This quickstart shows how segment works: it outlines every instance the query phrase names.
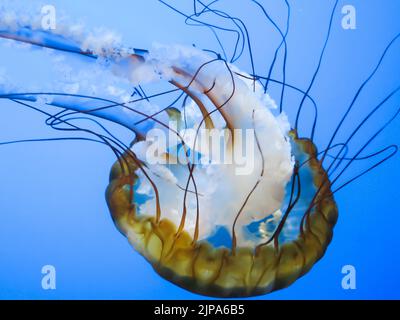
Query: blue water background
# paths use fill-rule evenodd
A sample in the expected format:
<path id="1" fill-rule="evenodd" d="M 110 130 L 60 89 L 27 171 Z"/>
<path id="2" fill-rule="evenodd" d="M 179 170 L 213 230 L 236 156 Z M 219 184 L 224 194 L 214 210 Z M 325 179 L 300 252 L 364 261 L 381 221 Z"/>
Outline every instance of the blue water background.
<path id="1" fill-rule="evenodd" d="M 0 147 L 0 299 L 191 299 L 204 298 L 179 288 L 158 276 L 141 256 L 134 251 L 113 225 L 104 197 L 110 168 L 115 159 L 113 154 L 103 146 L 79 141 L 14 145 Z M 267 299 L 400 299 L 400 238 L 399 155 L 337 194 L 339 217 L 332 243 L 323 259 L 305 276 L 288 288 L 259 298 Z M 385 47 L 400 29 L 400 2 L 396 0 L 352 0 L 339 3 L 334 19 L 332 33 L 320 73 L 311 92 L 318 102 L 320 115 L 315 142 L 321 147 L 325 145 L 359 86 L 373 69 Z M 153 42 L 195 44 L 200 48 L 219 48 L 208 29 L 187 27 L 182 18 L 156 1 L 115 0 L 111 1 L 51 0 L 58 10 L 83 21 L 90 27 L 108 27 L 121 34 L 125 44 L 140 48 L 149 48 Z M 333 1 L 302 0 L 292 2 L 292 23 L 288 43 L 288 82 L 305 89 L 313 75 L 324 40 Z M 400 41 L 391 49 L 376 76 L 365 89 L 339 136 L 344 138 L 367 113 L 400 83 Z M 280 38 L 249 1 L 224 1 L 232 13 L 247 19 L 257 68 L 265 74 Z M 0 140 L 61 136 L 44 125 L 44 117 L 8 101 L 0 100 Z M 45 72 L 41 73 L 48 61 L 40 50 L 27 54 L 24 50 L 1 46 L 0 51 L 0 65 L 13 78 L 24 76 L 30 82 L 52 81 Z M 353 147 L 359 146 L 394 113 L 400 102 L 398 94 L 389 103 L 355 140 Z M 370 151 L 399 141 L 400 129 L 398 119 L 378 137 Z M 57 272 L 57 290 L 46 291 L 41 288 L 41 267 L 46 264 L 55 265 Z M 344 30 L 341 26 L 341 6 L 351 4 L 357 8 L 357 30 Z M 349 263 L 357 269 L 357 290 L 343 290 L 341 268 Z M 273 1 L 268 7 L 273 17 L 283 28 L 285 21 L 285 8 L 282 1 Z M 284 107 L 293 123 L 293 111 L 299 103 L 299 96 L 288 92 Z M 313 112 L 306 111 L 302 120 L 302 132 L 307 135 Z M 356 163 L 342 181 L 366 167 L 367 163 Z M 234 37 L 226 34 L 223 38 L 227 48 L 232 48 Z M 245 56 L 238 66 L 250 72 L 250 65 Z M 174 2 L 182 8 L 191 9 L 190 0 Z M 122 129 L 114 128 L 121 138 L 128 139 L 128 133 Z M 273 75 L 279 79 L 282 75 L 280 66 Z M 275 99 L 279 93 L 276 87 L 272 92 Z"/>

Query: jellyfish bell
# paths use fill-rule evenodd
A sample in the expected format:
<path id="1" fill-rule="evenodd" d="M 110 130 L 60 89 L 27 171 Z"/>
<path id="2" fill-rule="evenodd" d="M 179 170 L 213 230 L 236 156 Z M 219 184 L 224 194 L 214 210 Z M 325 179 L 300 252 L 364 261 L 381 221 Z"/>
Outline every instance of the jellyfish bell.
<path id="1" fill-rule="evenodd" d="M 209 126 L 225 125 L 231 133 L 229 144 L 221 146 L 229 153 L 240 147 L 236 129 L 252 129 L 255 148 L 246 157 L 254 159 L 252 170 L 246 174 L 238 174 L 236 163 L 184 164 L 151 164 L 146 157 L 146 141 L 138 141 L 130 148 L 138 159 L 126 161 L 123 166 L 117 161 L 111 170 L 110 183 L 107 189 L 107 200 L 114 222 L 138 252 L 144 256 L 161 276 L 182 287 L 200 294 L 223 297 L 251 296 L 270 292 L 287 286 L 306 273 L 323 255 L 332 237 L 332 230 L 337 218 L 337 211 L 327 176 L 317 158 L 316 149 L 312 141 L 299 138 L 295 131 L 289 131 L 290 126 L 285 115 L 274 116 L 273 111 L 275 107 L 268 95 L 264 94 L 261 87 L 243 79 L 240 71 L 220 60 L 214 61 L 200 51 L 178 47 L 163 55 L 174 59 L 163 59 L 161 68 L 151 53 L 140 64 L 149 63 L 162 78 L 191 94 L 198 113 L 193 124 L 194 128 L 206 127 L 205 119 L 209 119 Z M 302 216 L 309 212 L 306 225 L 301 232 Z M 182 138 L 180 147 L 196 148 Z M 169 160 L 172 156 L 166 151 L 166 155 Z M 289 213 L 291 224 L 287 225 Z M 144 70 L 142 65 L 138 70 Z"/>

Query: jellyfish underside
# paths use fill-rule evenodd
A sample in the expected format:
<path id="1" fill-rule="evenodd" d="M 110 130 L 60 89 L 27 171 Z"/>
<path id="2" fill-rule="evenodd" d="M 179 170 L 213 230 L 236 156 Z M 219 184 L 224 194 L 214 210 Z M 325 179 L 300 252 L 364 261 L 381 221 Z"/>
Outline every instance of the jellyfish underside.
<path id="1" fill-rule="evenodd" d="M 144 167 L 140 159 L 128 151 L 112 168 L 106 195 L 110 211 L 117 227 L 139 253 L 145 257 L 159 275 L 181 287 L 199 294 L 218 297 L 243 297 L 265 294 L 288 286 L 311 269 L 314 264 L 323 256 L 331 240 L 338 213 L 327 175 L 318 159 L 316 147 L 311 140 L 298 138 L 296 130 L 292 130 L 288 135 L 292 146 L 291 151 L 297 162 L 293 175 L 298 179 L 292 179 L 286 188 L 286 195 L 291 194 L 290 200 L 286 197 L 281 206 L 284 214 L 276 224 L 274 232 L 266 242 L 258 241 L 254 246 L 243 244 L 238 246 L 233 233 L 231 246 L 216 245 L 210 238 L 199 239 L 197 220 L 195 232 L 185 229 L 184 218 L 178 223 L 164 216 L 163 208 L 156 204 L 153 213 L 138 214 L 139 203 L 135 197 L 139 197 L 134 186 L 146 177 L 140 174 Z M 287 217 L 296 210 L 296 203 L 302 203 L 296 213 L 303 219 L 299 219 L 295 236 L 282 240 L 281 234 L 285 226 Z M 240 121 L 232 125 L 229 120 L 235 118 L 234 105 L 227 105 L 221 115 L 227 120 L 227 127 L 240 127 Z M 210 90 L 203 90 L 201 94 L 208 94 L 214 102 L 218 100 L 211 95 L 218 96 L 218 80 L 214 80 Z M 200 206 L 198 220 L 207 215 L 211 216 L 218 214 L 213 207 L 206 212 Z M 181 85 L 171 82 L 187 93 L 193 84 Z M 203 110 L 203 121 L 212 116 Z M 236 220 L 230 221 L 234 233 Z M 293 202 L 294 188 L 298 198 Z M 220 112 L 221 102 L 215 105 Z M 200 72 L 193 77 L 202 78 Z M 178 71 L 179 78 L 185 73 Z M 251 106 L 246 113 L 251 114 Z M 156 192 L 163 193 L 163 188 Z"/>

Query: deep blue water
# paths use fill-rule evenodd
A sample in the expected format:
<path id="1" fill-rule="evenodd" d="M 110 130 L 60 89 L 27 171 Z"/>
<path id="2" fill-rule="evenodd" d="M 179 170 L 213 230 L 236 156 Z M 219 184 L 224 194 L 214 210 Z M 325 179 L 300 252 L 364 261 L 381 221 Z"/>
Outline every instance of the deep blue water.
<path id="1" fill-rule="evenodd" d="M 113 154 L 103 146 L 79 141 L 11 145 L 0 147 L 0 299 L 202 299 L 160 278 L 140 255 L 134 251 L 113 225 L 104 198 L 110 168 L 115 159 Z M 288 288 L 262 297 L 268 299 L 400 299 L 400 242 L 398 229 L 400 225 L 399 205 L 400 157 L 397 156 L 336 194 L 339 210 L 339 218 L 332 243 L 323 259 L 305 276 Z M 400 2 L 396 0 L 352 0 L 339 2 L 333 23 L 332 34 L 321 69 L 311 93 L 318 103 L 320 116 L 316 134 L 316 144 L 323 147 L 327 142 L 358 88 L 374 67 L 387 44 L 400 30 Z M 203 28 L 192 28 L 185 25 L 183 19 L 157 1 L 136 1 L 126 0 L 104 1 L 52 0 L 58 11 L 84 21 L 91 27 L 105 26 L 121 33 L 125 45 L 148 49 L 152 42 L 194 44 L 201 48 L 219 49 L 210 32 Z M 333 1 L 301 0 L 292 2 L 292 22 L 288 40 L 288 82 L 306 88 L 314 72 L 325 37 Z M 358 122 L 392 90 L 400 84 L 400 41 L 391 48 L 378 73 L 365 89 L 339 136 L 348 135 Z M 224 1 L 226 8 L 247 21 L 257 68 L 267 68 L 280 38 L 248 1 Z M 44 117 L 4 100 L 0 100 L 0 141 L 59 136 L 43 124 Z M 39 84 L 51 80 L 40 68 L 47 63 L 44 54 L 37 50 L 28 54 L 24 50 L 0 46 L 0 68 L 5 68 L 12 77 L 24 77 L 30 82 Z M 400 102 L 398 94 L 368 125 L 355 140 L 353 147 L 357 148 L 394 113 Z M 377 139 L 369 151 L 399 142 L 400 131 L 398 118 Z M 341 26 L 341 8 L 346 4 L 353 4 L 357 10 L 357 30 L 344 30 Z M 57 289 L 46 291 L 41 288 L 41 267 L 48 264 L 55 266 L 57 273 Z M 342 290 L 342 266 L 351 264 L 357 271 L 357 289 Z M 284 27 L 285 8 L 279 0 L 267 7 L 279 24 Z M 298 96 L 288 93 L 284 107 L 293 123 L 293 111 L 299 103 Z M 356 162 L 343 181 L 365 168 L 369 163 Z M 308 133 L 312 112 L 305 112 L 302 122 L 303 134 Z M 234 44 L 232 36 L 225 36 L 224 44 L 228 50 Z M 250 72 L 248 60 L 244 59 L 238 66 Z M 121 137 L 127 138 L 126 130 L 115 128 Z M 281 76 L 280 66 L 275 73 L 276 78 Z M 182 0 L 173 3 L 184 7 Z M 279 95 L 275 87 L 271 94 Z"/>

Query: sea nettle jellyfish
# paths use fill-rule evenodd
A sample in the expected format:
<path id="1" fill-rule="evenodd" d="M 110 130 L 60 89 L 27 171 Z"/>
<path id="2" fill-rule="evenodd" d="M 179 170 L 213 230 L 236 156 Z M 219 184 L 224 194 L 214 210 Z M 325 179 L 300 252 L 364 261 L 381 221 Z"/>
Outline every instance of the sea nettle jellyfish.
<path id="1" fill-rule="evenodd" d="M 319 152 L 313 142 L 316 117 L 310 136 L 299 136 L 297 128 L 304 102 L 311 102 L 317 112 L 316 103 L 309 94 L 318 69 L 308 89 L 304 90 L 271 78 L 272 65 L 269 74 L 262 75 L 240 70 L 222 55 L 212 51 L 177 45 L 156 45 L 150 50 L 127 49 L 111 46 L 103 46 L 79 39 L 67 30 L 43 31 L 33 23 L 29 25 L 18 22 L 1 26 L 0 37 L 82 56 L 94 61 L 98 60 L 117 77 L 126 79 L 136 88 L 133 97 L 123 102 L 95 96 L 61 92 L 26 92 L 5 90 L 0 97 L 48 115 L 47 124 L 56 129 L 91 134 L 94 141 L 109 146 L 118 158 L 112 167 L 106 197 L 111 214 L 117 228 L 162 277 L 190 291 L 208 296 L 227 297 L 255 296 L 287 287 L 309 271 L 324 254 L 331 240 L 338 213 L 334 193 L 394 155 L 398 147 L 390 146 L 369 155 L 362 154 L 371 141 L 397 116 L 398 112 L 351 156 L 347 156 L 348 144 L 363 126 L 398 90 L 391 93 L 357 125 L 346 141 L 339 143 L 335 142 L 336 135 L 364 87 L 373 76 L 396 37 L 388 46 L 367 80 L 362 84 L 326 147 Z M 289 123 L 282 100 L 278 107 L 268 94 L 268 86 L 272 83 L 281 85 L 283 98 L 284 90 L 292 90 L 302 97 L 295 123 Z M 354 161 L 381 156 L 385 156 L 365 171 L 343 184 L 335 187 L 339 178 Z M 190 21 L 217 28 L 200 20 L 202 14 L 212 14 L 235 23 L 240 30 L 245 30 L 240 21 L 202 3 L 202 10 L 185 17 Z M 114 136 L 97 119 L 102 118 L 119 124 L 133 131 L 131 145 L 127 145 Z M 90 119 L 102 129 L 98 131 L 79 126 L 73 121 L 82 117 Z M 171 103 L 160 108 L 155 106 L 156 98 L 174 95 Z M 168 84 L 169 88 L 150 95 L 144 92 L 143 85 L 159 88 Z M 51 115 L 39 106 L 43 103 L 60 108 L 60 112 Z M 286 33 L 275 26 L 283 38 L 276 53 L 284 48 L 286 54 Z M 320 59 L 321 63 L 330 33 L 335 5 L 331 17 L 325 44 Z M 267 12 L 259 5 L 269 20 Z M 326 166 L 327 158 L 333 160 Z"/>

